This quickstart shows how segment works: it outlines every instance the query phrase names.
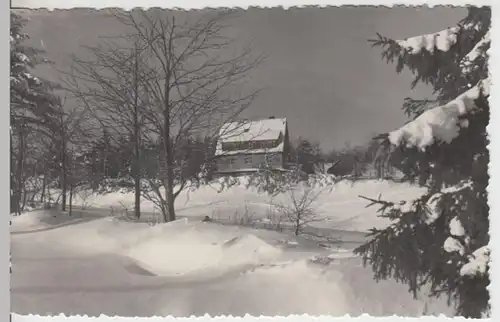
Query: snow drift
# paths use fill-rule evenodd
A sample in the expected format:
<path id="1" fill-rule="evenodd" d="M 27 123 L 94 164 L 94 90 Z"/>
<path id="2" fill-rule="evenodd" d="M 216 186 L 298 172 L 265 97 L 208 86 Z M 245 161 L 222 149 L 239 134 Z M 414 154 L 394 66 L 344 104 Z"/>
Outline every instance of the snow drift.
<path id="1" fill-rule="evenodd" d="M 32 248 L 36 255 L 63 260 L 67 257 L 70 263 L 66 267 L 77 265 L 78 270 L 91 269 L 93 273 L 98 272 L 101 281 L 95 295 L 114 302 L 115 308 L 122 303 L 122 292 L 118 299 L 111 297 L 106 287 L 116 287 L 113 283 L 120 285 L 120 289 L 134 289 L 135 285 L 148 285 L 159 291 L 153 296 L 160 307 L 156 314 L 180 316 L 201 315 L 205 313 L 242 315 L 246 313 L 271 315 L 286 314 L 327 314 L 336 315 L 369 313 L 374 315 L 402 314 L 415 316 L 422 312 L 423 301 L 412 299 L 405 286 L 391 281 L 373 282 L 371 270 L 362 267 L 347 249 L 331 250 L 314 247 L 304 247 L 300 240 L 289 242 L 290 236 L 273 231 L 227 226 L 184 219 L 165 224 L 151 225 L 110 218 L 104 218 L 30 234 L 12 235 L 16 250 Z M 55 263 L 53 275 L 64 274 L 66 283 L 76 283 L 85 289 L 88 283 L 74 280 L 69 270 L 61 270 L 60 263 Z M 126 258 L 125 263 L 132 263 L 151 274 L 139 274 L 120 268 L 121 262 L 118 258 Z M 380 298 L 380 291 L 398 293 L 397 301 Z M 63 283 L 62 292 L 53 296 L 70 296 L 63 291 L 67 285 Z M 440 306 L 437 312 L 443 312 Z M 29 217 L 30 213 L 22 215 Z"/>
<path id="2" fill-rule="evenodd" d="M 162 233 L 128 249 L 125 254 L 137 261 L 139 266 L 159 276 L 204 275 L 222 274 L 234 268 L 265 264 L 279 257 L 282 253 L 280 249 L 269 244 L 255 235 L 242 233 L 233 229 L 224 229 L 218 225 L 199 223 L 186 223 L 182 230 L 165 229 Z"/>

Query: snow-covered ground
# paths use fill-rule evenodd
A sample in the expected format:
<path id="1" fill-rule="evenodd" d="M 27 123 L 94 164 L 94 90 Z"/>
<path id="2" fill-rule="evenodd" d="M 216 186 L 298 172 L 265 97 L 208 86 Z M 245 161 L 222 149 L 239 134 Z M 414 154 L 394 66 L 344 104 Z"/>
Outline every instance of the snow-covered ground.
<path id="1" fill-rule="evenodd" d="M 14 312 L 23 314 L 32 313 L 44 314 L 53 313 L 79 314 L 162 315 L 219 314 L 286 315 L 296 313 L 343 315 L 343 314 L 402 315 L 417 316 L 426 311 L 430 314 L 451 313 L 443 301 L 428 301 L 425 297 L 415 301 L 404 286 L 391 281 L 377 283 L 372 280 L 370 269 L 362 267 L 359 259 L 354 257 L 350 249 L 342 247 L 322 248 L 309 241 L 278 232 L 183 219 L 171 223 L 154 225 L 129 222 L 109 217 L 89 221 L 31 233 L 12 234 L 12 303 Z M 380 294 L 391 294 L 388 298 Z M 40 219 L 43 213 L 35 215 Z"/>
<path id="2" fill-rule="evenodd" d="M 326 247 L 316 241 L 287 233 L 241 226 L 202 222 L 198 216 L 214 216 L 214 210 L 229 214 L 246 207 L 257 213 L 269 207 L 267 197 L 242 187 L 234 187 L 219 194 L 209 186 L 181 195 L 177 205 L 180 214 L 187 216 L 172 223 L 151 225 L 145 222 L 132 222 L 109 216 L 109 207 L 130 204 L 133 196 L 129 193 L 112 193 L 100 196 L 91 196 L 92 205 L 99 208 L 76 210 L 73 216 L 46 211 L 35 211 L 12 217 L 12 310 L 17 313 L 58 314 L 100 314 L 134 316 L 169 315 L 181 316 L 210 314 L 215 315 L 274 315 L 303 314 L 358 315 L 362 314 L 418 316 L 422 314 L 452 314 L 444 300 L 428 299 L 424 294 L 418 299 L 413 299 L 405 286 L 390 280 L 377 283 L 372 279 L 371 269 L 362 267 L 360 259 L 352 254 L 353 244 L 340 241 Z M 351 230 L 363 231 L 373 226 L 384 225 L 376 218 L 375 209 L 366 209 L 364 201 L 357 198 L 359 194 L 373 196 L 380 193 L 389 198 L 419 193 L 418 189 L 386 182 L 367 181 L 353 184 L 339 183 L 318 200 L 318 206 L 326 216 L 339 221 L 349 221 Z M 144 201 L 143 208 L 153 210 L 151 205 Z"/>
<path id="3" fill-rule="evenodd" d="M 366 208 L 367 201 L 359 197 L 360 195 L 375 198 L 381 195 L 384 200 L 394 201 L 407 200 L 421 195 L 425 190 L 406 183 L 400 183 L 378 180 L 364 180 L 353 182 L 345 180 L 332 185 L 320 186 L 315 187 L 314 195 L 319 195 L 313 205 L 317 214 L 322 220 L 312 223 L 312 227 L 328 228 L 351 231 L 367 231 L 373 227 L 382 228 L 388 225 L 387 219 L 377 216 L 376 207 Z M 216 184 L 202 186 L 196 189 L 185 189 L 176 200 L 176 207 L 178 216 L 197 217 L 197 218 L 207 216 L 217 220 L 236 223 L 246 220 L 265 222 L 271 220 L 277 215 L 273 205 L 286 204 L 290 202 L 290 196 L 286 193 L 272 197 L 253 188 L 248 188 L 243 184 L 238 184 L 226 189 L 220 190 L 220 186 Z M 123 191 L 117 191 L 104 194 L 96 194 L 86 191 L 82 192 L 75 196 L 74 204 L 80 206 L 105 208 L 117 214 L 127 209 L 131 212 L 134 202 L 134 194 L 124 189 Z M 159 215 L 159 211 L 152 202 L 142 199 L 141 208 L 143 212 L 155 213 Z"/>

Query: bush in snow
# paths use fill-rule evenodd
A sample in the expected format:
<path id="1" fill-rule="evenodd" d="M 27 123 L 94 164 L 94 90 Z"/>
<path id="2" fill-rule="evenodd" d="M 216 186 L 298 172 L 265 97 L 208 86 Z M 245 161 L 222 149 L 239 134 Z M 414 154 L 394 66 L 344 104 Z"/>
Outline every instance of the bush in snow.
<path id="1" fill-rule="evenodd" d="M 487 288 L 490 282 L 488 269 L 489 257 L 489 228 L 487 196 L 488 175 L 487 170 L 489 159 L 486 127 L 489 121 L 489 84 L 487 66 L 491 12 L 490 8 L 469 7 L 467 16 L 457 26 L 435 34 L 419 36 L 401 41 L 396 41 L 380 36 L 373 44 L 384 48 L 383 56 L 389 62 L 396 61 L 398 73 L 406 66 L 416 75 L 413 85 L 423 82 L 433 85 L 436 96 L 435 101 L 407 99 L 403 107 L 412 120 L 400 128 L 386 135 L 382 145 L 387 157 L 397 161 L 406 178 L 427 187 L 428 191 L 418 199 L 392 203 L 377 199 L 369 199 L 374 204 L 381 205 L 380 214 L 392 220 L 392 225 L 382 230 L 373 229 L 371 240 L 356 250 L 373 269 L 377 280 L 392 277 L 409 285 L 410 291 L 416 295 L 421 285 L 430 285 L 433 296 L 446 295 L 456 306 L 456 314 L 468 317 L 481 318 L 485 312 L 489 312 L 489 294 Z"/>
<path id="2" fill-rule="evenodd" d="M 207 184 L 215 187 L 220 192 L 230 189 L 236 186 L 242 186 L 248 189 L 252 188 L 256 189 L 259 193 L 265 193 L 274 196 L 285 193 L 297 186 L 305 186 L 313 189 L 334 188 L 334 185 L 340 181 L 349 179 L 344 177 L 338 177 L 328 174 L 315 174 L 307 175 L 297 168 L 293 168 L 286 171 L 280 172 L 272 170 L 263 169 L 251 175 L 238 177 L 228 176 L 218 178 L 208 183 L 203 182 L 199 182 L 196 187 L 202 184 Z"/>
<path id="3" fill-rule="evenodd" d="M 350 179 L 347 177 L 338 177 L 333 175 L 327 174 L 317 174 L 313 175 L 309 175 L 309 176 L 307 180 L 307 185 L 312 188 L 333 188 L 334 185 L 340 181 Z"/>
<path id="4" fill-rule="evenodd" d="M 119 192 L 126 193 L 134 190 L 134 183 L 131 177 L 126 176 L 121 178 L 106 178 L 100 181 L 95 191 L 100 194 L 105 194 L 115 192 Z"/>
<path id="5" fill-rule="evenodd" d="M 315 203 L 320 193 L 309 187 L 302 185 L 289 189 L 287 195 L 288 199 L 285 203 L 273 204 L 274 208 L 286 218 L 288 223 L 292 223 L 295 235 L 300 235 L 309 224 L 320 220 L 315 209 Z"/>

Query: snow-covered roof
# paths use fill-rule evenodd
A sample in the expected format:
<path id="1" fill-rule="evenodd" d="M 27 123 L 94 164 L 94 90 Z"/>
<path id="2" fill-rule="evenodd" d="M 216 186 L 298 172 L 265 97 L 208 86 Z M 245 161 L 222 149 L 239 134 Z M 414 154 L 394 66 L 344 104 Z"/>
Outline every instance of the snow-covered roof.
<path id="1" fill-rule="evenodd" d="M 286 118 L 270 118 L 254 121 L 242 121 L 227 123 L 223 125 L 219 133 L 219 141 L 223 143 L 236 142 L 261 141 L 262 140 L 275 140 L 279 138 L 280 133 L 284 135 L 286 128 Z"/>
<path id="2" fill-rule="evenodd" d="M 235 155 L 245 153 L 251 154 L 264 153 L 270 153 L 283 152 L 284 148 L 284 141 L 280 142 L 277 146 L 270 148 L 265 148 L 238 150 L 224 151 L 222 148 L 223 143 L 251 142 L 275 140 L 279 139 L 280 135 L 284 136 L 285 135 L 287 123 L 286 118 L 270 118 L 253 121 L 242 121 L 227 123 L 222 126 L 220 131 L 215 153 L 217 156 L 224 155 Z"/>

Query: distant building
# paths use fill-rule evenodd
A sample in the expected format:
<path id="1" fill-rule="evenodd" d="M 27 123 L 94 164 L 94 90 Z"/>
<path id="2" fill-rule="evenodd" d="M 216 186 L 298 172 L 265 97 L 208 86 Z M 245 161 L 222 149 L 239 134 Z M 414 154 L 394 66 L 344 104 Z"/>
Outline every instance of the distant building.
<path id="1" fill-rule="evenodd" d="M 257 171 L 264 166 L 279 171 L 285 170 L 290 145 L 287 122 L 286 118 L 271 118 L 253 121 L 242 121 L 227 123 L 222 127 L 220 131 L 215 153 L 216 174 L 221 175 L 239 175 L 253 173 Z"/>

